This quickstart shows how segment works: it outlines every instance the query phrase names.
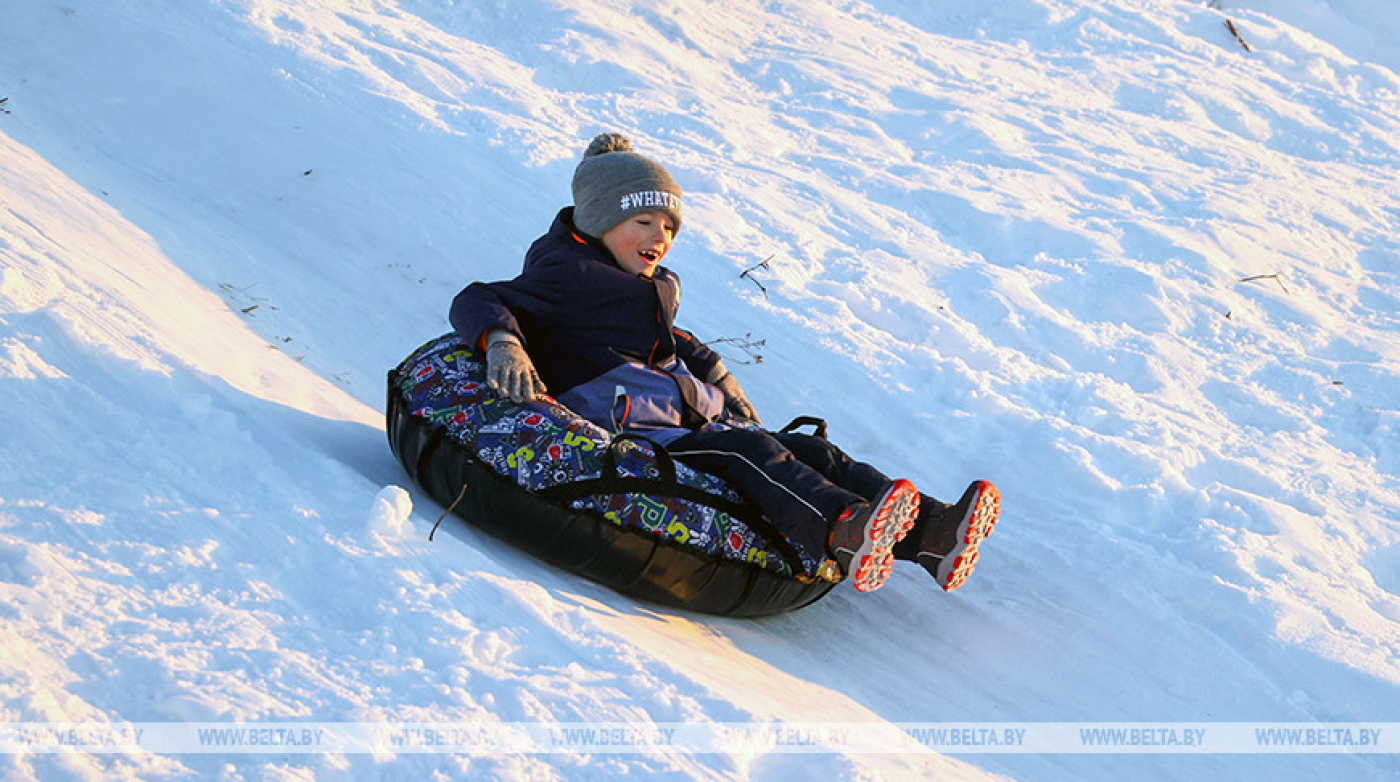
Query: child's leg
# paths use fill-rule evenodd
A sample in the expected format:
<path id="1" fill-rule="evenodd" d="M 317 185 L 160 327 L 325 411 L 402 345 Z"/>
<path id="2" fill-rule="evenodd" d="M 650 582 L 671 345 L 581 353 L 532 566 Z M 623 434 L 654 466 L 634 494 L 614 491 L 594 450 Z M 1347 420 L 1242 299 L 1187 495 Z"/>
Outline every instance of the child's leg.
<path id="1" fill-rule="evenodd" d="M 921 494 L 921 501 L 918 515 L 911 533 L 893 549 L 895 558 L 899 560 L 915 562 L 921 549 L 921 541 L 929 524 L 940 524 L 943 516 L 951 506 L 926 494 Z"/>
<path id="2" fill-rule="evenodd" d="M 890 478 L 871 465 L 854 460 L 825 438 L 799 433 L 776 433 L 772 436 L 801 461 L 821 474 L 829 481 L 868 500 L 872 500 L 890 483 Z"/>
<path id="3" fill-rule="evenodd" d="M 984 493 L 995 489 L 988 489 L 976 483 L 955 507 L 924 494 L 920 495 L 919 511 L 910 534 L 892 548 L 895 559 L 921 563 L 948 590 L 956 589 L 970 573 L 978 558 L 978 547 L 996 523 L 995 501 Z M 872 465 L 854 460 L 826 439 L 799 433 L 773 435 L 798 458 L 834 483 L 867 499 L 873 499 L 890 480 Z"/>
<path id="4" fill-rule="evenodd" d="M 980 556 L 980 546 L 997 524 L 1000 508 L 1000 491 L 989 481 L 974 481 L 956 504 L 950 506 L 935 502 L 930 511 L 925 514 L 922 504 L 915 532 L 893 547 L 895 558 L 919 562 L 946 591 L 953 591 L 964 583 L 973 570 Z"/>
<path id="5" fill-rule="evenodd" d="M 825 438 L 799 433 L 774 433 L 774 437 L 796 457 L 832 482 L 868 500 L 873 500 L 891 479 L 871 465 L 855 460 Z M 896 559 L 914 562 L 921 549 L 920 542 L 925 527 L 932 519 L 936 519 L 950 506 L 922 493 L 919 512 L 910 534 L 893 549 Z"/>
<path id="6" fill-rule="evenodd" d="M 826 556 L 830 523 L 847 507 L 867 499 L 830 481 L 819 472 L 799 459 L 771 434 L 761 430 L 729 429 L 717 431 L 694 431 L 670 443 L 666 448 L 676 459 L 697 469 L 719 476 L 756 505 L 803 554 L 819 560 Z"/>

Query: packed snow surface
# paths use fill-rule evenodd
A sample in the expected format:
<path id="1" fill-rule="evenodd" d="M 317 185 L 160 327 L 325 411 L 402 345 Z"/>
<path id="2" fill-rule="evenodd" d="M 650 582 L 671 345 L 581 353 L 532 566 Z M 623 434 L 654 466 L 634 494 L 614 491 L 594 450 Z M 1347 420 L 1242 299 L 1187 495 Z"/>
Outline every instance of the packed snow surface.
<path id="1" fill-rule="evenodd" d="M 703 724 L 1372 723 L 1400 719 L 1400 25 L 1389 0 L 1002 0 L 656 0 L 21 0 L 0 7 L 0 714 L 5 724 L 244 723 Z M 385 372 L 421 343 L 446 331 L 450 298 L 470 280 L 513 277 L 526 247 L 569 200 L 568 179 L 589 137 L 608 129 L 667 164 L 687 192 L 685 228 L 667 262 L 687 283 L 680 322 L 721 349 L 769 425 L 816 413 L 845 449 L 949 501 L 973 478 L 993 479 L 1004 491 L 1003 520 L 966 588 L 944 595 L 914 566 L 868 596 L 843 586 L 810 609 L 758 622 L 711 618 L 645 605 L 534 561 L 451 518 L 427 541 L 442 510 L 412 485 L 387 448 L 382 419 Z M 610 778 L 628 774 L 676 778 L 1395 779 L 1395 754 L 938 753 L 911 739 L 885 751 L 209 753 L 14 752 L 0 757 L 5 779 Z"/>

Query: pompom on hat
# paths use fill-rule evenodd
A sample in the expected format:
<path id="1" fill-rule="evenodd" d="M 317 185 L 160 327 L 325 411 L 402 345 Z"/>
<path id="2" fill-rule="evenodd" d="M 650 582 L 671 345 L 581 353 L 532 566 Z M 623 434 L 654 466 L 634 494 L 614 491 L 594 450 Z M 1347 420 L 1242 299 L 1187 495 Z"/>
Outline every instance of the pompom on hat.
<path id="1" fill-rule="evenodd" d="M 634 214 L 662 211 L 673 219 L 678 233 L 681 225 L 682 190 L 662 165 L 632 150 L 630 141 L 621 133 L 604 133 L 594 137 L 575 171 L 572 182 L 574 205 L 573 221 L 576 229 L 591 237 L 600 238 L 609 230 Z"/>

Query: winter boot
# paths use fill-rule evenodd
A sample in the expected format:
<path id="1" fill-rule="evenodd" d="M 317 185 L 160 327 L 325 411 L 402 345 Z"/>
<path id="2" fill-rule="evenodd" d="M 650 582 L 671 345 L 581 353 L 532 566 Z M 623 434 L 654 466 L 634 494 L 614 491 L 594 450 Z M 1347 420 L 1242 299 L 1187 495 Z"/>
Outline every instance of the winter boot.
<path id="1" fill-rule="evenodd" d="M 961 586 L 972 572 L 979 557 L 979 546 L 991 533 L 998 520 L 1000 505 L 1000 492 L 990 481 L 975 481 L 967 489 L 959 502 L 932 516 L 925 525 L 919 545 L 920 549 L 915 558 L 936 580 L 945 591 L 952 591 Z"/>
<path id="2" fill-rule="evenodd" d="M 873 502 L 854 504 L 846 509 L 831 526 L 828 544 L 833 558 L 859 591 L 868 592 L 880 588 L 890 574 L 894 559 L 892 547 L 905 537 L 914 524 L 920 500 L 919 492 L 910 481 L 900 479 L 888 483 Z"/>

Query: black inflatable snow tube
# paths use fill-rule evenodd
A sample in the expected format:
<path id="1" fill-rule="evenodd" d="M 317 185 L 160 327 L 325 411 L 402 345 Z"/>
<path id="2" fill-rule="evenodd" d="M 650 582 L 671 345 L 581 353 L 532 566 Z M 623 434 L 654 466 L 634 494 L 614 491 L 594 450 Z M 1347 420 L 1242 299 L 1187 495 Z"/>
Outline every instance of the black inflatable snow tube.
<path id="1" fill-rule="evenodd" d="M 410 414 L 391 372 L 387 408 L 387 432 L 392 450 L 412 478 L 437 502 L 480 529 L 544 561 L 641 600 L 706 614 L 739 617 L 763 617 L 802 608 L 822 598 L 835 585 L 824 580 L 804 581 L 745 562 L 707 555 L 640 529 L 619 526 L 596 514 L 551 502 L 502 477 L 428 419 Z"/>

